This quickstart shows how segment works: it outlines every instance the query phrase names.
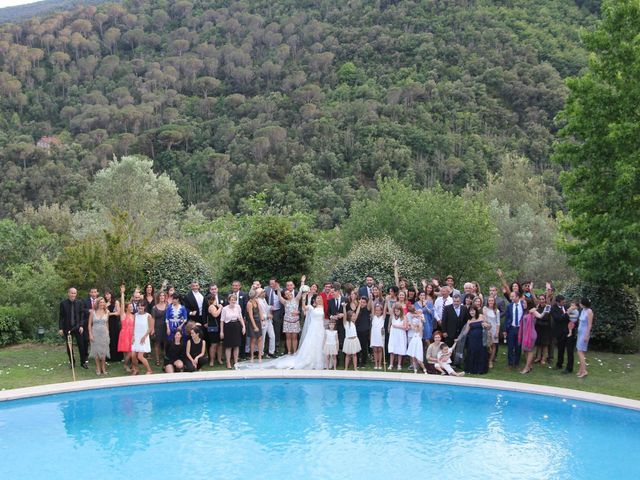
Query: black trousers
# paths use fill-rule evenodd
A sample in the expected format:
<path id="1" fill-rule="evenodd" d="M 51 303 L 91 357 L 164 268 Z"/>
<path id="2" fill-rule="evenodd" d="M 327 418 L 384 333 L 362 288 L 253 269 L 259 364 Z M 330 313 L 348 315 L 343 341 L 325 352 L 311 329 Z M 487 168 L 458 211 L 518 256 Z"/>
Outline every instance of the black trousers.
<path id="1" fill-rule="evenodd" d="M 281 309 L 272 311 L 272 318 L 275 340 L 275 352 L 278 353 L 281 339 L 282 335 L 283 325 L 284 309 L 282 307 Z M 268 344 L 265 338 L 263 345 Z"/>
<path id="2" fill-rule="evenodd" d="M 357 336 L 359 340 L 361 346 L 361 350 L 358 354 L 358 366 L 364 366 L 367 364 L 367 360 L 369 355 L 369 349 L 370 331 L 363 331 L 361 332 L 357 332 Z"/>
<path id="3" fill-rule="evenodd" d="M 574 362 L 574 352 L 576 345 L 576 332 L 574 331 L 571 337 L 567 337 L 567 333 L 563 333 L 559 334 L 556 338 L 558 351 L 556 367 L 560 369 L 563 365 L 565 350 L 567 354 L 567 361 L 566 370 L 572 373 Z"/>
<path id="4" fill-rule="evenodd" d="M 185 359 L 183 363 L 184 363 L 184 370 L 187 372 L 193 372 L 197 370 L 199 370 L 205 365 L 208 363 L 208 357 L 204 356 L 205 357 L 200 357 L 197 362 L 197 369 L 189 359 Z"/>
<path id="5" fill-rule="evenodd" d="M 78 330 L 74 330 L 70 332 L 68 331 L 64 331 L 64 336 L 66 348 L 69 360 L 71 363 L 71 351 L 69 345 L 67 341 L 67 336 L 69 332 L 73 340 L 74 336 L 78 347 L 79 352 L 79 356 L 74 354 L 74 366 L 78 366 L 81 364 L 86 362 L 88 357 L 88 344 L 87 339 L 85 335 L 86 331 L 84 331 L 81 335 Z"/>

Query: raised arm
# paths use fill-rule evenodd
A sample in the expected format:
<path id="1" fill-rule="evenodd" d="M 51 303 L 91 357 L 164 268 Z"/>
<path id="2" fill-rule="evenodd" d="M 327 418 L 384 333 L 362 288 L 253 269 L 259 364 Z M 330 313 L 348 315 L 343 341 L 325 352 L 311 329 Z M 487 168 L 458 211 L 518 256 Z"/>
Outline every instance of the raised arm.
<path id="1" fill-rule="evenodd" d="M 295 298 L 296 303 L 298 303 L 299 302 L 302 295 L 302 287 L 305 285 L 306 275 L 304 275 L 301 277 L 300 284 L 300 288 Z"/>
<path id="2" fill-rule="evenodd" d="M 395 284 L 399 289 L 399 278 L 398 265 L 398 261 L 396 258 L 393 263 L 394 271 L 394 276 Z"/>
<path id="3" fill-rule="evenodd" d="M 121 296 L 120 297 L 120 303 L 122 306 L 122 310 L 121 308 L 120 313 L 121 319 L 125 319 L 124 318 L 126 314 L 125 310 L 125 294 L 126 288 L 124 284 L 123 283 L 120 287 Z"/>

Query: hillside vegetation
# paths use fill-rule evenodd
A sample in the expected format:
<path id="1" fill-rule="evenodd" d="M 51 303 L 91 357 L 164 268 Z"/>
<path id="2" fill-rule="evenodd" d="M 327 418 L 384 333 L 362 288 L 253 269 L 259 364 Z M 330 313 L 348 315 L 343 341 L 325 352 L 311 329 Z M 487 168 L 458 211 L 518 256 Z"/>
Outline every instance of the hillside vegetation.
<path id="1" fill-rule="evenodd" d="M 0 217 L 14 216 L 27 207 L 61 202 L 77 210 L 94 175 L 116 155 L 142 154 L 152 159 L 155 171 L 169 173 L 186 205 L 196 205 L 208 217 L 242 210 L 242 199 L 262 191 L 268 203 L 314 214 L 317 227 L 329 228 L 343 221 L 353 200 L 370 197 L 379 177 L 408 178 L 417 189 L 439 185 L 453 191 L 486 184 L 489 173 L 498 170 L 506 153 L 528 158 L 547 188 L 545 201 L 552 210 L 561 207 L 556 172 L 549 162 L 555 117 L 567 95 L 562 78 L 578 74 L 586 64 L 586 53 L 579 44 L 579 28 L 593 25 L 596 2 L 523 0 L 484 1 L 463 0 L 379 1 L 309 0 L 197 1 L 133 0 L 118 4 L 78 7 L 71 11 L 0 27 Z M 39 149 L 35 144 L 43 136 L 56 136 L 61 144 Z"/>

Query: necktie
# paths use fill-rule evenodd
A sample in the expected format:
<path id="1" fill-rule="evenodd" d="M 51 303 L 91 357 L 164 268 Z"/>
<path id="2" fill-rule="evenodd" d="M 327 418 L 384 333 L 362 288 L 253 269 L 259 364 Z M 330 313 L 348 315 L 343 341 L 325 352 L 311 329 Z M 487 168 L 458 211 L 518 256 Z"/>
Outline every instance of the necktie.
<path id="1" fill-rule="evenodd" d="M 516 303 L 514 303 L 514 309 L 513 314 L 515 323 L 515 327 L 519 327 L 519 317 L 518 304 Z"/>
<path id="2" fill-rule="evenodd" d="M 270 294 L 270 304 L 273 306 L 275 303 L 275 293 L 273 289 L 271 289 Z"/>

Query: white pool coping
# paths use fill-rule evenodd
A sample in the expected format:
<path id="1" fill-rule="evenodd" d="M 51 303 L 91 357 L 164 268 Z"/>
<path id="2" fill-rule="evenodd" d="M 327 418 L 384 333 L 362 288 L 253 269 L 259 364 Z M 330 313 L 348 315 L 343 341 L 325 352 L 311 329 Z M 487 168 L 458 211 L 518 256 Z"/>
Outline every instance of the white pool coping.
<path id="1" fill-rule="evenodd" d="M 626 398 L 563 388 L 532 384 L 478 378 L 442 376 L 395 372 L 307 370 L 248 370 L 234 371 L 209 371 L 205 372 L 143 375 L 106 378 L 44 385 L 0 391 L 0 402 L 57 394 L 107 388 L 154 384 L 201 381 L 259 379 L 333 379 L 391 381 L 451 385 L 502 390 L 551 396 L 567 399 L 584 401 L 640 411 L 640 401 Z"/>

